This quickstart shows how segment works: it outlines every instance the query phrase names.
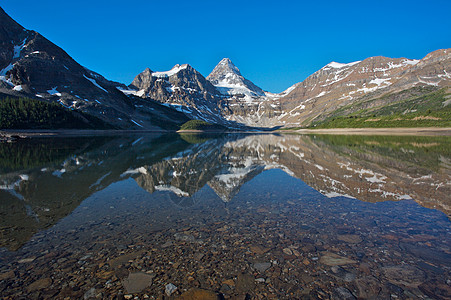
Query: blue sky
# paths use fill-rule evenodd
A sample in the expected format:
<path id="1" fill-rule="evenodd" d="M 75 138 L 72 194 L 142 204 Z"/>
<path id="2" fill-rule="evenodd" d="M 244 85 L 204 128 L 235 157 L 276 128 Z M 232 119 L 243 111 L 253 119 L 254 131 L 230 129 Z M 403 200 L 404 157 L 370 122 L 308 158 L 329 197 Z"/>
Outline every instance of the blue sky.
<path id="1" fill-rule="evenodd" d="M 437 49 L 451 47 L 451 0 L 409 1 L 283 1 L 242 1 L 148 0 L 108 1 L 0 0 L 0 6 L 25 28 L 36 30 L 65 50 L 81 64 L 103 75 L 107 78 L 129 84 L 136 75 L 148 67 L 155 71 L 169 70 L 175 64 L 189 63 L 206 77 L 223 57 L 229 57 L 237 66 L 243 75 L 265 90 L 279 92 L 304 79 L 331 61 L 346 63 L 373 56 L 404 57 L 418 59 Z"/>

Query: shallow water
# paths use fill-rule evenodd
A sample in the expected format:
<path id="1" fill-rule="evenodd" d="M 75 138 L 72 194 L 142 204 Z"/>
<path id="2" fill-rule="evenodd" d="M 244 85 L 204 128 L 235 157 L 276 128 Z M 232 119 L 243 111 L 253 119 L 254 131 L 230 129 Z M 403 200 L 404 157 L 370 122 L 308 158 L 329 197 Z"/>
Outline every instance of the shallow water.
<path id="1" fill-rule="evenodd" d="M 31 140 L 10 144 L 0 144 L 0 296 L 7 299 L 86 298 L 160 298 L 169 296 L 170 284 L 177 288 L 170 296 L 209 294 L 226 298 L 285 299 L 421 298 L 446 299 L 451 298 L 451 221 L 451 138 L 445 137 L 304 136 L 293 135 L 161 136 L 160 135 Z"/>

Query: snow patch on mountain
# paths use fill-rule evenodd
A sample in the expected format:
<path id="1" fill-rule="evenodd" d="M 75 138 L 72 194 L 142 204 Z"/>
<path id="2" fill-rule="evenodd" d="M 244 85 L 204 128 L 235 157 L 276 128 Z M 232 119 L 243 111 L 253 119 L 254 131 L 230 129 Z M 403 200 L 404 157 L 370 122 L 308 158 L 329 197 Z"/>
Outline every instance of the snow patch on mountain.
<path id="1" fill-rule="evenodd" d="M 132 122 L 138 126 L 141 127 L 143 127 L 143 125 L 139 124 L 139 123 L 132 119 L 131 122 Z"/>
<path id="2" fill-rule="evenodd" d="M 409 65 L 415 65 L 421 60 L 415 60 L 417 59 L 410 60 L 408 59 L 404 61 L 404 64 Z"/>
<path id="3" fill-rule="evenodd" d="M 332 192 L 320 191 L 320 193 L 329 198 L 342 197 L 344 197 L 352 199 L 356 199 L 356 198 L 350 195 L 346 194 L 344 194 L 333 191 Z"/>
<path id="4" fill-rule="evenodd" d="M 144 167 L 138 167 L 140 168 L 133 169 L 129 169 L 121 174 L 121 177 L 127 176 L 127 175 L 144 174 L 144 175 L 147 174 L 147 169 Z"/>
<path id="5" fill-rule="evenodd" d="M 331 68 L 335 69 L 339 69 L 347 67 L 350 67 L 357 64 L 361 62 L 362 61 L 357 61 L 349 63 L 344 63 L 332 62 L 328 64 L 324 67 L 321 69 L 331 69 Z"/>
<path id="6" fill-rule="evenodd" d="M 386 65 L 386 67 L 374 68 L 374 72 L 385 72 L 390 70 L 399 68 L 403 68 L 407 66 L 411 66 L 415 65 L 420 61 L 418 60 L 403 59 L 400 63 L 388 62 Z"/>
<path id="7" fill-rule="evenodd" d="M 20 57 L 21 50 L 25 47 L 25 44 L 27 40 L 27 38 L 25 38 L 22 43 L 23 44 L 14 46 L 14 54 L 13 58 L 15 59 Z"/>
<path id="8" fill-rule="evenodd" d="M 14 66 L 13 64 L 9 64 L 9 65 L 0 71 L 0 76 L 5 76 L 8 71 L 12 70 Z"/>
<path id="9" fill-rule="evenodd" d="M 47 93 L 51 95 L 59 96 L 59 98 L 62 94 L 61 93 L 57 91 L 57 87 L 53 87 L 51 90 L 47 90 Z"/>
<path id="10" fill-rule="evenodd" d="M 83 74 L 84 78 L 85 78 L 89 81 L 95 86 L 104 91 L 107 93 L 108 93 L 108 91 L 99 85 L 94 79 L 90 78 Z"/>
<path id="11" fill-rule="evenodd" d="M 117 89 L 126 95 L 134 95 L 138 96 L 138 95 L 140 91 L 139 91 L 135 89 L 133 89 L 129 87 L 124 87 L 126 88 L 119 86 L 117 86 L 116 89 Z M 143 92 L 144 94 L 144 90 L 140 90 Z"/>
<path id="12" fill-rule="evenodd" d="M 379 78 L 376 78 L 372 80 L 368 83 L 371 84 L 375 84 L 379 86 L 383 84 L 385 85 L 389 85 L 390 83 L 391 78 L 387 78 L 383 79 Z"/>
<path id="13" fill-rule="evenodd" d="M 189 64 L 185 64 L 181 65 L 177 64 L 171 70 L 163 72 L 153 72 L 152 75 L 153 77 L 157 77 L 162 78 L 169 77 L 174 75 L 182 70 L 187 68 Z"/>
<path id="14" fill-rule="evenodd" d="M 291 93 L 300 83 L 297 83 L 280 93 L 275 93 L 265 92 L 265 96 L 269 99 L 274 100 L 284 97 Z"/>

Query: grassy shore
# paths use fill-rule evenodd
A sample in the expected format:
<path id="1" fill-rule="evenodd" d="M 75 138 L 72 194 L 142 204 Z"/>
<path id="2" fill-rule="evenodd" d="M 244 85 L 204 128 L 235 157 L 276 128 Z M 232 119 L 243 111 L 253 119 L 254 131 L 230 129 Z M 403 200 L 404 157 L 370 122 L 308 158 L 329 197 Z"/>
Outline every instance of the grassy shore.
<path id="1" fill-rule="evenodd" d="M 311 134 L 325 134 L 348 135 L 397 135 L 401 136 L 404 135 L 427 136 L 451 136 L 451 127 L 418 127 L 416 128 L 339 128 L 317 129 L 308 129 L 286 130 L 282 132 L 290 133 Z"/>

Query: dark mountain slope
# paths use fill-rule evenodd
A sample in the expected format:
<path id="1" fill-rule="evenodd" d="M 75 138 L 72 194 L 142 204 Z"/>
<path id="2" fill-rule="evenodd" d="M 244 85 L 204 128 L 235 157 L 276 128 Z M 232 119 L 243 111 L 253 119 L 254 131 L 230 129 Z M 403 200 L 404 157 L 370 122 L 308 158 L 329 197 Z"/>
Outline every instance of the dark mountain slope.
<path id="1" fill-rule="evenodd" d="M 120 84 L 106 79 L 102 76 L 81 66 L 64 51 L 37 32 L 25 29 L 12 19 L 0 7 L 0 93 L 15 96 L 25 96 L 53 103 L 58 103 L 68 109 L 80 111 L 99 118 L 116 128 L 131 129 L 159 129 L 154 124 L 153 118 L 162 119 L 158 114 L 154 113 L 152 108 L 144 109 L 137 102 L 142 100 L 127 96 L 116 88 Z M 186 122 L 186 118 L 182 114 L 172 113 L 176 118 L 180 117 L 182 120 L 166 118 L 166 123 L 179 124 Z"/>

